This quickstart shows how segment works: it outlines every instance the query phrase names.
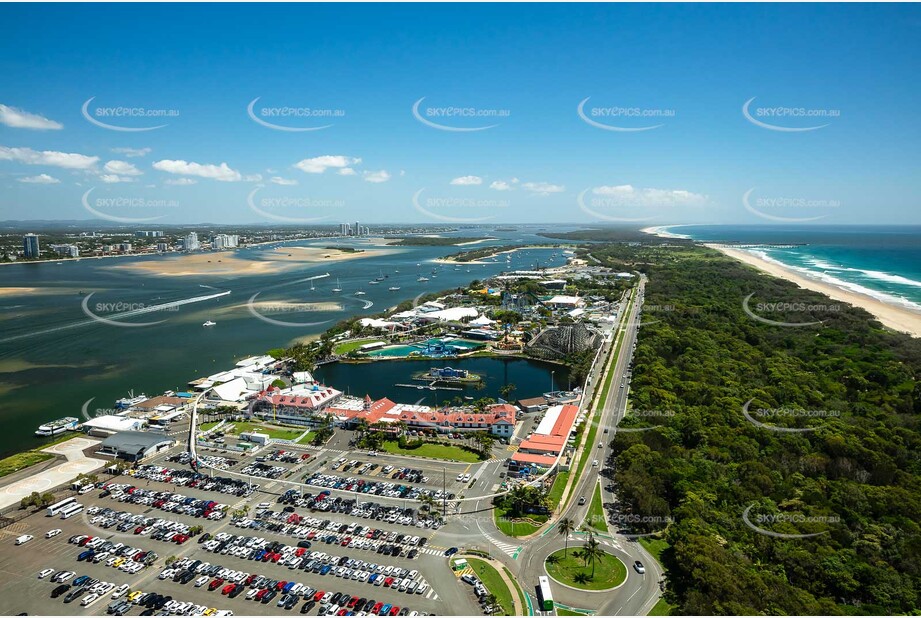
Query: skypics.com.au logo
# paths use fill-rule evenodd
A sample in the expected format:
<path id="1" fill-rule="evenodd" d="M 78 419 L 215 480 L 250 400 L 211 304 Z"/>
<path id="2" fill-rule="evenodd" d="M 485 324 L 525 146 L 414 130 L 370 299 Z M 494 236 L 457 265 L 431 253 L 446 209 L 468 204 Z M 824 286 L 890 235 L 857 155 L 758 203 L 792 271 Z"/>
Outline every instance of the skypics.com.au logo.
<path id="1" fill-rule="evenodd" d="M 255 106 L 262 97 L 256 97 L 247 105 L 247 114 L 252 121 L 260 125 L 273 130 L 288 132 L 305 132 L 321 130 L 332 127 L 334 123 L 330 123 L 317 126 L 310 123 L 344 118 L 347 112 L 343 109 L 323 108 L 304 106 Z M 299 123 L 303 126 L 295 126 Z"/>
<path id="2" fill-rule="evenodd" d="M 672 109 L 611 106 L 606 107 L 600 106 L 585 107 L 591 97 L 586 97 L 577 105 L 577 114 L 585 123 L 593 127 L 614 132 L 643 132 L 664 127 L 664 122 L 652 125 L 646 124 L 640 124 L 636 126 L 630 126 L 631 123 L 647 123 L 651 120 L 674 119 L 677 111 Z"/>
<path id="3" fill-rule="evenodd" d="M 415 119 L 426 126 L 443 131 L 454 132 L 475 132 L 487 130 L 499 126 L 498 122 L 483 126 L 482 121 L 506 120 L 511 116 L 511 111 L 507 109 L 493 108 L 480 108 L 473 106 L 421 106 L 426 97 L 422 97 L 415 102 L 412 107 L 412 113 Z"/>
<path id="4" fill-rule="evenodd" d="M 132 126 L 137 122 L 148 122 L 152 119 L 174 119 L 179 117 L 180 111 L 174 108 L 151 108 L 140 106 L 90 106 L 96 97 L 94 96 L 85 101 L 81 108 L 81 112 L 84 118 L 93 125 L 112 131 L 125 132 L 143 132 L 155 130 L 167 127 L 168 123 L 151 126 Z"/>

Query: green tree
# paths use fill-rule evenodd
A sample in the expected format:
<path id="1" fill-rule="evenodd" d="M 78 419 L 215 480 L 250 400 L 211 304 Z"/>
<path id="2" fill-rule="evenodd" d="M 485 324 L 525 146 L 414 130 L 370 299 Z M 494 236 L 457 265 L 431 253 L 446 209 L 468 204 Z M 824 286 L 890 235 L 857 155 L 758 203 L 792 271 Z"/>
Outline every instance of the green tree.
<path id="1" fill-rule="evenodd" d="M 563 536 L 564 540 L 564 556 L 566 556 L 568 552 L 568 545 L 569 535 L 576 529 L 575 522 L 571 519 L 567 517 L 561 519 L 557 525 L 557 531 L 559 535 Z"/>
<path id="2" fill-rule="evenodd" d="M 594 537 L 594 536 L 590 531 L 588 538 L 582 547 L 581 553 L 587 567 L 590 563 L 592 568 L 591 576 L 592 580 L 594 578 L 596 562 L 600 562 L 603 558 L 605 554 L 599 543 Z"/>

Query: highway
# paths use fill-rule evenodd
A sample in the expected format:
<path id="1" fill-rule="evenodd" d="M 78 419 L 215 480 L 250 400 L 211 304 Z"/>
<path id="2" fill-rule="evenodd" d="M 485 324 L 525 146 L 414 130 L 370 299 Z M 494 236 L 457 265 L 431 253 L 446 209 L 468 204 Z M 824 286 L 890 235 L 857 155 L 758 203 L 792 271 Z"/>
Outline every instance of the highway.
<path id="1" fill-rule="evenodd" d="M 633 302 L 628 313 L 622 316 L 615 332 L 623 332 L 623 341 L 616 358 L 611 361 L 609 371 L 613 373 L 609 390 L 604 402 L 600 402 L 599 429 L 594 441 L 584 447 L 589 450 L 588 461 L 580 478 L 575 480 L 568 503 L 554 520 L 569 517 L 579 526 L 587 516 L 593 492 L 600 479 L 599 473 L 610 451 L 609 446 L 625 413 L 629 387 L 620 388 L 628 371 L 639 326 L 638 316 L 642 305 L 646 278 L 642 276 L 637 286 Z M 597 610 L 598 615 L 646 615 L 660 596 L 659 580 L 663 577 L 658 564 L 637 541 L 614 532 L 597 537 L 605 550 L 619 557 L 627 567 L 627 580 L 614 591 L 590 592 L 568 588 L 550 580 L 555 601 L 572 607 Z M 516 575 L 524 590 L 531 595 L 536 614 L 547 613 L 537 611 L 534 590 L 538 577 L 545 574 L 544 559 L 551 553 L 564 547 L 564 539 L 555 530 L 555 523 L 535 539 L 513 539 L 496 530 L 490 517 L 488 531 L 489 535 L 502 543 L 517 544 L 522 547 L 516 561 L 505 555 L 498 556 Z M 585 533 L 570 534 L 569 548 L 578 547 L 585 539 Z M 603 388 L 602 377 L 604 373 L 599 370 L 592 382 L 592 388 Z M 632 567 L 634 560 L 642 561 L 646 570 L 645 574 L 638 574 Z M 610 502 L 614 497 L 604 491 L 604 502 Z M 586 498 L 585 504 L 580 506 L 577 499 L 582 495 Z M 609 347 L 615 344 L 616 336 L 604 345 Z M 593 458 L 599 461 L 598 468 L 591 465 Z M 611 350 L 605 349 L 603 353 L 609 356 Z M 578 465 L 575 459 L 573 469 Z"/>

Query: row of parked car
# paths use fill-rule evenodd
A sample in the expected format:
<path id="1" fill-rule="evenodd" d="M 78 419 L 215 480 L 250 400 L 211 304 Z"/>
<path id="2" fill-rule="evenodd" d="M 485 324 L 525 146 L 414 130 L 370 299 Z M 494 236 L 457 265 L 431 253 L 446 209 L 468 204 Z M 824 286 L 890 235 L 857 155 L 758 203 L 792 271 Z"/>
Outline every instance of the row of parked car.
<path id="1" fill-rule="evenodd" d="M 87 509 L 87 514 L 92 516 L 89 523 L 106 528 L 110 527 L 110 522 L 118 522 L 117 530 L 127 533 L 132 532 L 136 535 L 148 536 L 153 540 L 169 542 L 183 543 L 193 536 L 192 526 L 181 522 L 123 511 L 94 506 Z"/>
<path id="2" fill-rule="evenodd" d="M 151 592 L 146 593 L 140 590 L 132 591 L 127 583 L 117 586 L 113 583 L 98 580 L 87 575 L 76 576 L 76 572 L 65 570 L 56 572 L 52 569 L 45 569 L 37 576 L 57 585 L 51 592 L 50 597 L 56 599 L 63 596 L 63 602 L 68 604 L 80 599 L 80 606 L 89 607 L 102 600 L 111 593 L 111 601 L 106 610 L 109 615 L 123 616 L 135 606 L 143 607 L 142 616 L 159 615 L 212 616 L 232 616 L 234 612 L 176 600 L 169 596 Z"/>
<path id="3" fill-rule="evenodd" d="M 245 593 L 245 598 L 266 605 L 276 600 L 276 606 L 290 610 L 301 600 L 305 601 L 300 611 L 304 615 L 317 607 L 319 615 L 343 615 L 418 616 L 419 612 L 343 592 L 329 592 L 292 581 L 274 579 L 267 576 L 240 572 L 189 558 L 183 558 L 164 570 L 160 575 L 161 579 L 168 579 L 185 584 L 195 578 L 195 587 L 206 587 L 210 591 L 218 591 L 229 598 L 234 598 Z M 419 586 L 424 585 L 423 592 L 429 588 L 425 582 L 413 579 L 419 574 L 415 571 L 400 572 L 407 576 L 399 580 L 391 575 L 387 577 L 390 587 L 405 592 L 410 592 L 410 583 L 415 584 L 413 592 L 418 592 Z"/>
<path id="4" fill-rule="evenodd" d="M 125 572 L 133 574 L 138 572 L 146 566 L 152 564 L 159 557 L 154 551 L 146 551 L 140 548 L 132 547 L 120 542 L 116 542 L 100 537 L 88 535 L 73 535 L 68 541 L 82 549 L 77 558 L 77 562 L 84 561 L 98 563 L 105 561 L 106 566 L 117 568 Z"/>
<path id="5" fill-rule="evenodd" d="M 153 507 L 168 512 L 203 518 L 214 521 L 222 519 L 226 516 L 227 505 L 213 500 L 197 498 L 169 491 L 160 491 L 141 488 L 128 484 L 107 483 L 105 487 L 112 499 L 121 502 Z"/>
<path id="6" fill-rule="evenodd" d="M 135 478 L 150 480 L 209 491 L 213 491 L 240 497 L 248 496 L 260 486 L 244 480 L 229 477 L 211 476 L 190 470 L 176 469 L 150 464 L 144 464 L 128 472 Z"/>
<path id="7" fill-rule="evenodd" d="M 408 545 L 410 550 L 415 547 L 421 547 L 426 545 L 428 537 L 424 536 L 400 533 L 367 526 L 357 523 L 350 524 L 307 516 L 301 516 L 292 512 L 264 510 L 257 510 L 254 520 L 246 517 L 233 522 L 237 527 L 261 529 L 310 541 L 368 550 L 375 550 L 384 545 Z M 392 551 L 380 552 L 389 555 L 393 555 Z"/>
<path id="8" fill-rule="evenodd" d="M 255 459 L 257 462 L 264 461 L 277 461 L 285 463 L 299 463 L 310 458 L 310 454 L 306 453 L 301 453 L 294 451 L 288 451 L 279 449 L 267 454 L 261 455 Z"/>
<path id="9" fill-rule="evenodd" d="M 291 506 L 296 506 L 316 511 L 341 513 L 345 515 L 423 528 L 431 528 L 437 530 L 442 524 L 434 517 L 411 507 L 402 507 L 394 505 L 385 505 L 374 502 L 359 502 L 355 499 L 339 497 L 332 498 L 329 490 L 320 491 L 315 497 L 312 493 L 301 494 L 299 490 L 291 489 L 279 496 L 278 502 Z"/>
<path id="10" fill-rule="evenodd" d="M 241 471 L 241 473 L 251 476 L 270 479 L 277 479 L 282 477 L 289 472 L 289 469 L 283 466 L 272 465 L 260 462 L 255 462 L 244 467 Z"/>
<path id="11" fill-rule="evenodd" d="M 309 485 L 359 493 L 394 498 L 414 500 L 427 495 L 437 500 L 445 498 L 451 500 L 456 496 L 452 493 L 434 489 L 422 488 L 389 481 L 374 481 L 353 477 L 341 477 L 334 475 L 316 472 L 305 477 L 305 483 Z"/>
<path id="12" fill-rule="evenodd" d="M 221 469 L 228 469 L 236 465 L 239 461 L 225 457 L 216 455 L 210 455 L 199 453 L 197 458 L 209 466 Z M 187 451 L 175 454 L 169 457 L 167 461 L 179 463 L 184 466 L 190 464 L 192 460 L 192 454 Z"/>

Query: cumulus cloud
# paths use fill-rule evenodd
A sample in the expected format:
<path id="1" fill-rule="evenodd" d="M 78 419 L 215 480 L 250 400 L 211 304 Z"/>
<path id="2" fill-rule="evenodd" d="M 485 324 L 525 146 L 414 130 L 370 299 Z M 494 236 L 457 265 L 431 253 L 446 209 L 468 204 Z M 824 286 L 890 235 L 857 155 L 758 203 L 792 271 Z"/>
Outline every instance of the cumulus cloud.
<path id="1" fill-rule="evenodd" d="M 357 174 L 357 173 L 354 169 L 347 167 L 338 170 L 338 174 L 340 175 L 347 176 L 353 176 Z"/>
<path id="2" fill-rule="evenodd" d="M 126 176 L 122 176 L 115 174 L 101 174 L 99 177 L 102 182 L 109 184 L 132 182 L 135 180 L 133 178 Z"/>
<path id="3" fill-rule="evenodd" d="M 24 110 L 2 104 L 0 104 L 0 124 L 15 128 L 20 128 L 36 130 L 59 130 L 63 128 L 62 124 L 44 117 L 40 115 L 31 113 Z"/>
<path id="4" fill-rule="evenodd" d="M 111 151 L 116 153 L 121 154 L 129 158 L 134 158 L 141 157 L 145 156 L 151 152 L 151 148 L 148 147 L 136 149 L 137 148 L 123 147 L 119 147 L 117 148 L 112 148 Z"/>
<path id="5" fill-rule="evenodd" d="M 363 172 L 363 177 L 366 182 L 377 183 L 381 183 L 386 182 L 391 179 L 391 175 L 385 170 L 380 170 L 378 171 L 367 171 Z"/>
<path id="6" fill-rule="evenodd" d="M 561 185 L 557 185 L 545 182 L 528 182 L 521 184 L 522 188 L 535 194 L 545 196 L 554 193 L 560 193 L 565 191 L 565 187 Z"/>
<path id="7" fill-rule="evenodd" d="M 467 175 L 469 176 L 464 176 L 455 178 L 450 181 L 450 185 L 460 185 L 464 186 L 475 185 L 481 185 L 484 180 L 480 177 L 472 175 Z"/>
<path id="8" fill-rule="evenodd" d="M 275 176 L 270 179 L 272 183 L 285 186 L 296 185 L 298 184 L 298 181 L 293 179 L 288 179 L 281 177 Z"/>
<path id="9" fill-rule="evenodd" d="M 168 179 L 164 181 L 164 185 L 177 186 L 185 186 L 197 184 L 197 180 L 192 178 L 182 177 L 184 178 L 172 179 Z"/>
<path id="10" fill-rule="evenodd" d="M 143 173 L 134 165 L 125 161 L 111 160 L 105 164 L 104 171 L 113 174 L 125 176 L 137 176 Z"/>
<path id="11" fill-rule="evenodd" d="M 60 183 L 60 180 L 49 175 L 44 173 L 36 176 L 25 177 L 19 178 L 18 181 L 22 183 L 33 184 L 56 184 Z"/>
<path id="12" fill-rule="evenodd" d="M 0 146 L 0 160 L 15 161 L 32 165 L 44 165 L 68 169 L 85 170 L 93 168 L 100 158 L 76 153 L 67 153 L 56 151 L 38 151 L 28 148 L 13 148 Z"/>
<path id="13" fill-rule="evenodd" d="M 707 202 L 707 196 L 680 189 L 637 188 L 628 184 L 626 185 L 605 186 L 593 187 L 592 193 L 626 205 L 649 206 L 664 206 L 699 205 Z"/>
<path id="14" fill-rule="evenodd" d="M 246 182 L 261 182 L 263 178 L 261 174 L 254 174 L 250 175 L 243 176 L 243 180 Z"/>
<path id="15" fill-rule="evenodd" d="M 154 163 L 152 168 L 162 171 L 173 174 L 184 176 L 192 176 L 226 182 L 237 182 L 243 179 L 242 175 L 237 171 L 230 168 L 227 164 L 223 162 L 219 165 L 207 164 L 203 164 L 181 160 L 162 160 Z"/>
<path id="16" fill-rule="evenodd" d="M 323 174 L 328 168 L 347 168 L 353 165 L 360 163 L 362 159 L 341 155 L 323 155 L 315 157 L 304 159 L 295 164 L 295 167 L 307 173 Z"/>
<path id="17" fill-rule="evenodd" d="M 489 188 L 494 190 L 501 191 L 508 191 L 513 189 L 513 186 L 507 181 L 498 180 L 492 182 L 489 186 Z"/>

